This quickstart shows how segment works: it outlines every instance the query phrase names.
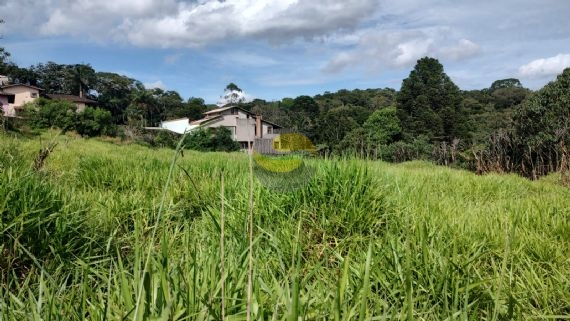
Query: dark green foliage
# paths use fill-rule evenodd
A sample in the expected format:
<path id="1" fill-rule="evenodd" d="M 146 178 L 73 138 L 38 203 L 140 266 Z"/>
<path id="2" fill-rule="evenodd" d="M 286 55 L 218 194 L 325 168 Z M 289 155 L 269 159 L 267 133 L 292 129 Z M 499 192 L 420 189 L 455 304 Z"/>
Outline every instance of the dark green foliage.
<path id="1" fill-rule="evenodd" d="M 159 131 L 154 137 L 154 146 L 158 147 L 171 148 L 175 148 L 180 138 L 178 134 L 167 131 L 163 130 L 165 131 Z"/>
<path id="2" fill-rule="evenodd" d="M 425 135 L 432 141 L 443 140 L 450 141 L 454 138 L 468 138 L 467 118 L 461 107 L 461 97 L 459 89 L 444 72 L 443 67 L 437 59 L 425 57 L 419 60 L 408 78 L 404 79 L 401 90 L 397 95 L 398 107 L 398 115 L 404 128 L 408 140 L 419 135 Z"/>
<path id="3" fill-rule="evenodd" d="M 136 87 L 137 81 L 128 77 L 113 73 L 103 72 L 98 72 L 95 74 L 97 80 L 94 85 L 94 88 L 98 94 L 97 98 L 99 106 L 111 112 L 113 118 L 113 122 L 117 124 L 123 124 L 126 120 L 126 116 L 125 112 L 130 103 L 130 99 L 133 91 Z"/>
<path id="4" fill-rule="evenodd" d="M 359 114 L 357 108 L 345 107 L 339 107 L 327 111 L 320 114 L 317 122 L 316 137 L 315 142 L 318 144 L 324 144 L 331 147 L 336 147 L 336 145 L 340 143 L 347 133 L 361 125 L 355 117 Z M 368 114 L 365 109 L 364 113 Z"/>
<path id="5" fill-rule="evenodd" d="M 184 143 L 185 148 L 201 151 L 221 151 L 230 152 L 239 150 L 239 144 L 233 140 L 232 135 L 230 130 L 224 127 L 215 127 L 217 128 L 196 129 L 186 136 Z"/>
<path id="6" fill-rule="evenodd" d="M 76 112 L 77 106 L 71 102 L 58 100 L 51 100 L 40 98 L 31 104 L 27 104 L 24 110 L 24 115 L 28 120 L 31 127 L 37 129 L 58 128 L 64 131 L 76 130 L 81 135 L 90 137 L 102 135 L 109 135 L 111 136 L 116 134 L 116 127 L 112 121 L 112 117 L 110 112 L 99 108 L 86 107 L 83 112 Z"/>
<path id="7" fill-rule="evenodd" d="M 76 114 L 76 122 L 74 128 L 80 135 L 92 137 L 104 135 L 113 136 L 116 134 L 116 127 L 113 122 L 111 113 L 109 111 L 98 108 L 87 107 L 81 112 Z"/>
<path id="8" fill-rule="evenodd" d="M 394 150 L 388 147 L 400 138 L 402 131 L 401 123 L 397 115 L 396 107 L 388 107 L 390 108 L 379 109 L 374 112 L 365 122 L 362 127 L 358 127 L 347 134 L 337 148 L 340 153 L 347 152 L 371 158 L 378 158 L 388 160 L 392 160 L 392 155 L 390 151 Z"/>
<path id="9" fill-rule="evenodd" d="M 522 88 L 500 88 L 492 91 L 491 96 L 496 108 L 499 109 L 511 108 L 519 104 L 527 97 L 530 92 L 528 89 Z"/>
<path id="10" fill-rule="evenodd" d="M 75 128 L 76 120 L 76 107 L 73 103 L 66 101 L 51 100 L 40 98 L 31 104 L 27 104 L 24 109 L 24 116 L 29 119 L 30 125 L 34 128 L 41 129 L 54 128 L 58 128 L 64 131 L 72 130 Z"/>
<path id="11" fill-rule="evenodd" d="M 291 110 L 297 112 L 301 112 L 305 113 L 309 115 L 314 115 L 318 113 L 319 111 L 319 107 L 315 100 L 312 97 L 304 95 L 296 98 L 295 98 L 291 107 Z"/>
<path id="12" fill-rule="evenodd" d="M 492 94 L 495 90 L 507 88 L 523 88 L 523 87 L 521 83 L 518 79 L 514 78 L 509 78 L 507 79 L 497 80 L 493 82 L 489 90 Z"/>
<path id="13" fill-rule="evenodd" d="M 202 98 L 190 97 L 185 104 L 177 93 L 172 91 L 167 91 L 165 95 L 159 99 L 159 103 L 165 104 L 165 115 L 166 119 L 172 119 L 188 117 L 191 120 L 196 120 L 202 118 L 202 114 L 207 110 L 207 106 Z"/>
<path id="14" fill-rule="evenodd" d="M 521 170 L 525 175 L 534 176 L 536 171 L 539 175 L 558 169 L 562 155 L 567 153 L 567 149 L 570 144 L 570 68 L 567 68 L 558 76 L 556 80 L 546 85 L 543 89 L 532 95 L 515 111 L 513 119 L 514 123 L 514 133 L 522 159 Z"/>

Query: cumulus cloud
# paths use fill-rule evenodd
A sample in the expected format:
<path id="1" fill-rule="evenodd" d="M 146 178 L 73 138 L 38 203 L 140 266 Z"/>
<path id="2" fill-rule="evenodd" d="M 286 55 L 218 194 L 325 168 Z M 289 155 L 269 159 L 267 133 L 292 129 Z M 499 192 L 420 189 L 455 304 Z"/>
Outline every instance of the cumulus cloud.
<path id="1" fill-rule="evenodd" d="M 441 48 L 440 52 L 443 56 L 449 58 L 453 60 L 459 60 L 467 58 L 474 56 L 479 53 L 480 49 L 479 45 L 467 39 L 461 39 L 458 43 L 452 46 Z"/>
<path id="2" fill-rule="evenodd" d="M 467 39 L 449 39 L 449 28 L 440 28 L 429 28 L 410 30 L 397 30 L 387 31 L 380 29 L 371 29 L 366 31 L 359 37 L 357 42 L 349 49 L 336 54 L 325 66 L 322 70 L 333 73 L 341 71 L 350 66 L 365 66 L 367 70 L 376 70 L 384 68 L 398 68 L 412 66 L 420 57 L 431 56 L 455 60 L 461 60 L 469 58 L 477 54 L 480 49 L 479 45 Z"/>
<path id="3" fill-rule="evenodd" d="M 37 0 L 4 0 L 0 7 L 1 12 L 12 12 L 26 18 L 30 32 L 39 32 L 45 35 L 75 35 L 105 41 L 113 40 L 119 42 L 127 41 L 134 45 L 148 47 L 193 47 L 209 44 L 213 42 L 237 39 L 261 39 L 274 43 L 278 43 L 295 39 L 321 37 L 339 30 L 349 30 L 355 28 L 376 12 L 380 0 L 324 0 L 320 1 L 306 0 L 199 0 L 195 1 L 175 0 Z"/>
<path id="4" fill-rule="evenodd" d="M 559 54 L 552 57 L 537 59 L 519 67 L 518 72 L 519 76 L 526 78 L 536 78 L 547 77 L 556 75 L 560 73 L 566 68 L 570 67 L 570 54 Z"/>

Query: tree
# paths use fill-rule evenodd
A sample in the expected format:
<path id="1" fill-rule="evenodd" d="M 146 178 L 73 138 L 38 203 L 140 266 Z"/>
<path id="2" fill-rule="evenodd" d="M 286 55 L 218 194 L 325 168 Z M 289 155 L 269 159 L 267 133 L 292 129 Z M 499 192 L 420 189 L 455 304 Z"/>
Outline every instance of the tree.
<path id="1" fill-rule="evenodd" d="M 64 67 L 65 71 L 65 76 L 64 93 L 69 94 L 76 95 L 81 97 L 85 97 L 94 86 L 96 82 L 96 74 L 94 69 L 88 64 L 76 64 L 74 65 L 67 65 Z"/>
<path id="2" fill-rule="evenodd" d="M 490 91 L 491 93 L 496 90 L 503 88 L 523 88 L 522 84 L 521 83 L 518 79 L 514 78 L 506 78 L 508 79 L 503 79 L 494 81 L 489 89 L 489 93 Z"/>
<path id="3" fill-rule="evenodd" d="M 460 90 L 445 73 L 443 67 L 437 59 L 426 57 L 418 60 L 417 64 L 408 77 L 403 80 L 401 89 L 397 96 L 398 108 L 398 116 L 404 129 L 404 133 L 408 135 L 408 141 L 419 135 L 425 135 L 432 141 L 450 141 L 456 138 L 464 138 L 468 137 L 467 119 L 461 107 L 461 99 Z"/>
<path id="4" fill-rule="evenodd" d="M 309 115 L 313 116 L 319 112 L 319 107 L 315 100 L 311 97 L 306 95 L 301 95 L 303 96 L 299 96 L 293 100 L 293 103 L 291 107 L 291 110 L 297 112 L 303 112 Z"/>
<path id="5" fill-rule="evenodd" d="M 332 148 L 336 147 L 348 132 L 359 126 L 358 122 L 353 118 L 354 114 L 350 107 L 345 106 L 332 109 L 319 115 L 316 127 L 315 142 L 318 144 L 324 144 Z"/>
<path id="6" fill-rule="evenodd" d="M 513 156 L 520 155 L 520 170 L 524 175 L 534 177 L 545 174 L 550 171 L 558 169 L 562 160 L 562 156 L 567 154 L 570 144 L 570 68 L 566 68 L 554 81 L 549 83 L 539 91 L 531 95 L 515 110 L 513 118 L 515 140 L 519 149 Z"/>
<path id="7" fill-rule="evenodd" d="M 159 106 L 155 95 L 158 91 L 155 89 L 146 89 L 140 82 L 131 94 L 131 102 L 127 110 L 127 114 L 130 122 L 139 122 L 138 126 L 156 126 L 162 119 L 161 107 Z"/>
<path id="8" fill-rule="evenodd" d="M 67 93 L 66 80 L 68 77 L 67 70 L 67 66 L 55 63 L 51 61 L 44 64 L 40 63 L 30 67 L 31 72 L 33 72 L 36 76 L 37 81 L 37 85 L 43 89 L 45 94 L 53 94 L 57 93 L 64 94 L 72 94 L 68 91 Z"/>
<path id="9" fill-rule="evenodd" d="M 397 140 L 403 130 L 399 119 L 397 115 L 397 111 L 395 107 L 389 107 L 377 110 L 367 119 L 363 126 L 367 133 L 370 139 L 370 143 L 374 145 L 385 145 L 390 144 Z"/>
<path id="10" fill-rule="evenodd" d="M 104 72 L 98 72 L 94 75 L 96 80 L 93 87 L 97 94 L 97 99 L 101 107 L 111 112 L 113 118 L 113 122 L 117 124 L 123 124 L 127 121 L 126 110 L 130 104 L 133 91 L 138 87 L 142 87 L 142 84 L 134 79 L 114 73 Z"/>
<path id="11" fill-rule="evenodd" d="M 232 82 L 227 85 L 224 90 L 224 94 L 219 98 L 221 98 L 217 105 L 220 105 L 237 104 L 242 103 L 246 101 L 246 98 L 242 90 L 237 85 Z"/>

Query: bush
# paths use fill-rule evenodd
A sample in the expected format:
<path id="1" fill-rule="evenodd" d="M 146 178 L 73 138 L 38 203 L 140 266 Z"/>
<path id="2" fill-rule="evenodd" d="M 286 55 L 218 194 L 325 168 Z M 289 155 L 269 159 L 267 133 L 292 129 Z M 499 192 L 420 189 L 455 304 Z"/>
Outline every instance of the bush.
<path id="1" fill-rule="evenodd" d="M 41 98 L 33 103 L 25 104 L 24 109 L 23 116 L 29 119 L 30 126 L 35 129 L 45 129 L 55 127 L 65 131 L 74 129 L 76 121 L 76 107 L 73 103 L 65 101 L 54 101 L 43 98 Z"/>
<path id="2" fill-rule="evenodd" d="M 109 111 L 98 108 L 87 107 L 84 111 L 77 114 L 75 126 L 75 130 L 81 135 L 90 137 L 104 135 L 113 136 L 117 133 L 116 127 L 113 123 L 111 114 Z"/>
<path id="3" fill-rule="evenodd" d="M 30 126 L 35 129 L 59 128 L 64 131 L 76 130 L 80 135 L 91 137 L 102 135 L 114 136 L 116 133 L 116 127 L 113 122 L 111 112 L 98 108 L 87 107 L 82 112 L 76 113 L 77 106 L 71 102 L 58 100 L 49 100 L 42 97 L 33 103 L 25 105 L 23 116 L 28 119 Z"/>
<path id="4" fill-rule="evenodd" d="M 239 145 L 231 136 L 230 130 L 224 127 L 218 127 L 216 128 L 196 129 L 186 136 L 184 143 L 184 148 L 202 151 L 225 151 L 227 152 L 239 150 Z"/>

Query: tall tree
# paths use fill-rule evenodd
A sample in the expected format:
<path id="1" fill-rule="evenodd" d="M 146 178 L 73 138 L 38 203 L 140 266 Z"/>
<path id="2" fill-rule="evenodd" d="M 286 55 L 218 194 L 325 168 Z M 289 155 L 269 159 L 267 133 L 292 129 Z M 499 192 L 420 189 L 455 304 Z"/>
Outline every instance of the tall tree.
<path id="1" fill-rule="evenodd" d="M 505 88 L 523 88 L 523 87 L 519 79 L 513 78 L 506 78 L 508 79 L 503 79 L 494 81 L 489 89 L 490 93 L 498 89 Z"/>
<path id="2" fill-rule="evenodd" d="M 66 72 L 67 67 L 68 66 L 49 61 L 51 62 L 44 63 L 40 63 L 30 67 L 31 72 L 33 72 L 36 76 L 38 86 L 44 89 L 44 93 L 49 94 L 59 93 L 62 94 L 72 94 L 67 91 L 66 80 L 68 76 Z"/>
<path id="3" fill-rule="evenodd" d="M 76 64 L 74 65 L 67 65 L 65 68 L 65 93 L 80 96 L 85 97 L 93 87 L 96 81 L 96 74 L 94 69 L 88 64 Z"/>
<path id="4" fill-rule="evenodd" d="M 444 68 L 437 59 L 426 57 L 418 60 L 417 64 L 408 77 L 403 80 L 401 89 L 397 96 L 398 108 L 398 116 L 404 128 L 404 133 L 409 135 L 408 139 L 422 135 L 427 135 L 431 141 L 443 140 L 450 141 L 455 138 L 464 138 L 468 137 L 467 126 L 467 119 L 461 107 L 461 95 L 459 89 L 444 72 Z"/>
<path id="5" fill-rule="evenodd" d="M 137 83 L 141 86 L 143 85 L 134 79 L 114 73 L 104 72 L 97 72 L 95 75 L 96 80 L 92 87 L 97 93 L 97 98 L 100 106 L 105 109 L 111 112 L 114 122 L 118 124 L 122 124 L 126 122 L 127 118 L 125 112 L 131 101 L 132 92 L 137 88 Z"/>
<path id="6" fill-rule="evenodd" d="M 220 97 L 220 102 L 219 100 L 218 105 L 238 104 L 243 103 L 247 100 L 246 99 L 242 89 L 232 82 L 227 85 L 224 90 L 224 94 Z"/>
<path id="7" fill-rule="evenodd" d="M 570 67 L 557 76 L 556 80 L 548 84 L 539 91 L 531 95 L 516 109 L 513 116 L 515 137 L 519 150 L 516 154 L 521 155 L 521 170 L 525 175 L 535 177 L 557 169 L 561 161 L 562 155 L 567 155 L 570 147 Z"/>

